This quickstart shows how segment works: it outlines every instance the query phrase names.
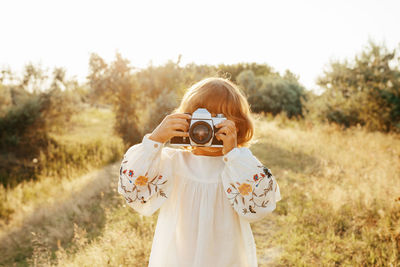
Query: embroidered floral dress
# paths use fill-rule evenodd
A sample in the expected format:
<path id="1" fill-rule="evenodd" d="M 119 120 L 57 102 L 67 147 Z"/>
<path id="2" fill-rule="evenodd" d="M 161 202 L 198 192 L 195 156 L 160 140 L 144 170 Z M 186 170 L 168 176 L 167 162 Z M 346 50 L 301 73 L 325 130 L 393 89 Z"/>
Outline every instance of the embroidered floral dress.
<path id="1" fill-rule="evenodd" d="M 123 158 L 120 169 L 118 187 L 118 192 L 124 196 L 127 204 L 140 214 L 147 216 L 151 215 L 160 208 L 149 260 L 149 266 L 154 267 L 162 266 L 219 267 L 247 266 L 252 267 L 257 267 L 256 248 L 251 228 L 249 223 L 259 220 L 276 208 L 276 202 L 281 199 L 279 187 L 269 169 L 261 164 L 248 148 L 235 148 L 223 156 L 205 156 L 195 155 L 189 151 L 165 146 L 164 144 L 149 139 L 147 133 L 141 143 L 128 148 Z"/>

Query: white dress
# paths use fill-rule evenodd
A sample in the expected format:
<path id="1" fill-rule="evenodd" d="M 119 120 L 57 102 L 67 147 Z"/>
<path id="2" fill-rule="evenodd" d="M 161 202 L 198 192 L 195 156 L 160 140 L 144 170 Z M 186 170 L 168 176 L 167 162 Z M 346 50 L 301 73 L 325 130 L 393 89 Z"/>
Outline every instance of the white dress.
<path id="1" fill-rule="evenodd" d="M 160 208 L 148 266 L 155 267 L 162 266 L 187 267 L 231 267 L 235 266 L 246 267 L 257 267 L 256 248 L 251 228 L 249 222 L 253 222 L 261 219 L 276 208 L 276 202 L 281 199 L 279 187 L 269 169 L 263 166 L 247 147 L 235 148 L 223 156 L 205 156 L 195 155 L 187 150 L 169 147 L 163 144 L 149 139 L 149 133 L 143 137 L 142 143 L 130 147 L 124 155 L 120 169 L 118 187 L 118 192 L 124 196 L 127 204 L 139 213 L 148 217 Z"/>

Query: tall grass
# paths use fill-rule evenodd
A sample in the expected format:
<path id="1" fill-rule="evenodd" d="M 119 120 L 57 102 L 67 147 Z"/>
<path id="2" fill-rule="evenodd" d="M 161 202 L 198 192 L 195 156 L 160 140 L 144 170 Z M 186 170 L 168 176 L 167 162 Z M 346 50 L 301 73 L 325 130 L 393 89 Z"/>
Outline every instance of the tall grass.
<path id="1" fill-rule="evenodd" d="M 38 180 L 23 181 L 16 186 L 11 188 L 6 188 L 0 184 L 0 226 L 7 223 L 18 215 L 13 214 L 25 211 L 30 211 L 42 203 L 50 201 L 49 198 L 53 198 L 56 193 L 64 191 L 65 183 L 93 169 L 115 161 L 119 158 L 124 149 L 124 146 L 121 139 L 113 134 L 112 130 L 114 119 L 113 114 L 107 109 L 100 109 L 88 108 L 82 113 L 73 117 L 70 123 L 65 125 L 63 131 L 56 131 L 51 134 L 58 143 L 49 145 L 47 155 L 41 154 L 39 158 L 34 160 L 44 167 Z"/>
<path id="2" fill-rule="evenodd" d="M 298 122 L 282 116 L 272 117 L 262 116 L 257 121 L 256 142 L 250 149 L 272 171 L 280 184 L 282 198 L 275 211 L 262 220 L 252 224 L 260 266 L 391 266 L 399 266 L 400 258 L 400 163 L 400 136 L 365 131 L 360 128 L 352 128 L 345 131 L 333 125 L 316 125 L 309 122 Z M 29 201 L 37 203 L 25 211 L 13 213 L 7 226 L 0 229 L 0 265 L 79 266 L 147 266 L 158 211 L 154 217 L 142 217 L 125 205 L 125 201 L 116 193 L 119 159 L 114 164 L 86 175 L 67 179 L 47 178 L 30 185 L 34 189 L 26 191 L 29 199 L 21 208 L 29 207 Z M 16 203 L 23 195 L 7 192 L 11 196 L 15 195 Z"/>
<path id="3" fill-rule="evenodd" d="M 284 249 L 278 264 L 301 266 L 334 266 L 338 265 L 351 266 L 398 266 L 400 260 L 400 135 L 368 132 L 361 128 L 354 127 L 344 131 L 333 125 L 314 125 L 307 123 L 296 123 L 278 115 L 275 120 L 267 122 L 266 119 L 261 119 L 258 129 L 260 143 L 252 147 L 257 155 L 274 170 L 282 189 L 283 200 L 279 204 L 273 220 L 276 226 L 273 242 Z"/>

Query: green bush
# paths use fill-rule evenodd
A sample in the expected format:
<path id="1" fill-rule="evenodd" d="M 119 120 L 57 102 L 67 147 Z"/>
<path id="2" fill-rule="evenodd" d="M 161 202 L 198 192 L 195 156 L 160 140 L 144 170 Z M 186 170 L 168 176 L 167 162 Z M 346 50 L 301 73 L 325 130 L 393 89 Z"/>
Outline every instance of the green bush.
<path id="1" fill-rule="evenodd" d="M 283 77 L 276 73 L 272 73 L 268 75 L 261 75 L 257 76 L 252 70 L 245 70 L 238 75 L 237 80 L 238 84 L 242 87 L 247 96 L 251 108 L 253 112 L 260 113 L 262 112 L 269 113 L 276 115 L 284 111 L 289 118 L 296 116 L 303 116 L 303 106 L 302 99 L 305 100 L 305 91 L 304 87 L 300 85 L 296 77 L 288 71 Z"/>
<path id="2" fill-rule="evenodd" d="M 65 72 L 61 69 L 55 69 L 52 78 L 47 80 L 48 87 L 42 88 L 37 87 L 40 85 L 46 84 L 45 75 L 41 69 L 31 65 L 26 66 L 23 79 L 18 83 L 7 85 L 2 84 L 0 88 L 2 92 L 0 102 L 8 102 L 7 108 L 3 109 L 0 118 L 0 182 L 4 185 L 14 185 L 24 180 L 36 178 L 43 167 L 37 163 L 37 159 L 41 153 L 46 153 L 48 145 L 56 143 L 49 135 L 50 132 L 62 132 L 71 116 L 80 110 L 80 101 L 70 87 L 70 81 L 64 80 Z"/>
<path id="3" fill-rule="evenodd" d="M 359 124 L 371 130 L 386 131 L 400 131 L 400 76 L 399 53 L 397 49 L 390 51 L 384 46 L 379 46 L 371 41 L 367 47 L 351 61 L 346 60 L 342 62 L 336 61 L 330 63 L 329 69 L 325 71 L 324 75 L 319 78 L 318 84 L 325 89 L 324 93 L 319 97 L 315 98 L 311 104 L 321 105 L 320 113 L 322 117 L 331 122 L 334 122 L 349 127 Z"/>
<path id="4" fill-rule="evenodd" d="M 112 105 L 116 118 L 115 131 L 117 135 L 121 136 L 127 147 L 128 147 L 142 140 L 143 135 L 151 131 L 159 124 L 166 114 L 170 113 L 178 104 L 179 97 L 182 96 L 186 88 L 198 78 L 200 79 L 210 75 L 214 72 L 214 67 L 208 66 L 201 66 L 190 64 L 183 68 L 177 63 L 170 61 L 161 66 L 150 66 L 141 70 L 136 70 L 130 66 L 130 62 L 117 53 L 115 60 L 109 64 L 96 54 L 92 54 L 90 61 L 90 73 L 88 77 L 92 98 L 96 101 L 100 101 Z"/>
<path id="5" fill-rule="evenodd" d="M 95 101 L 100 101 L 112 105 L 117 119 L 114 126 L 115 132 L 123 138 L 124 142 L 131 145 L 141 140 L 141 135 L 139 121 L 142 95 L 133 76 L 133 68 L 129 66 L 129 61 L 123 58 L 118 53 L 114 62 L 109 65 L 100 57 L 92 53 L 89 64 L 90 68 L 90 73 L 88 77 L 91 93 L 91 98 Z"/>
<path id="6" fill-rule="evenodd" d="M 290 117 L 302 115 L 302 106 L 301 99 L 304 95 L 304 89 L 299 83 L 297 78 L 289 72 L 282 77 L 266 64 L 250 63 L 241 63 L 229 65 L 221 64 L 217 66 L 209 65 L 197 65 L 193 63 L 180 67 L 178 62 L 169 61 L 165 64 L 160 66 L 149 66 L 143 69 L 136 69 L 130 66 L 130 62 L 117 53 L 115 60 L 109 64 L 96 54 L 92 54 L 90 61 L 90 73 L 88 77 L 93 102 L 100 102 L 112 105 L 116 116 L 115 132 L 122 137 L 127 146 L 140 142 L 144 134 L 152 131 L 168 113 L 178 106 L 179 101 L 188 87 L 202 79 L 210 76 L 227 78 L 242 85 L 247 95 L 253 111 L 258 112 L 270 112 L 275 115 L 283 111 Z"/>

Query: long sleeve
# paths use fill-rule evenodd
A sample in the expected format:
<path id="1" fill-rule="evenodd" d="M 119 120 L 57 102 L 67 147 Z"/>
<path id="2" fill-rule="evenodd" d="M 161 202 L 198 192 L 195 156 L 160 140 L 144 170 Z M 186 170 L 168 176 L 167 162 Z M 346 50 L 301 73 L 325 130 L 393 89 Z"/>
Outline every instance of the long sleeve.
<path id="1" fill-rule="evenodd" d="M 252 153 L 249 148 L 244 147 L 233 149 L 224 156 L 225 165 L 222 174 L 222 180 L 225 193 L 235 211 L 243 218 L 250 222 L 253 222 L 261 219 L 276 208 L 276 203 L 281 199 L 280 190 L 275 178 L 269 169 L 262 164 Z"/>
<path id="2" fill-rule="evenodd" d="M 163 143 L 153 141 L 147 137 L 151 134 L 146 134 L 143 138 L 141 143 L 131 146 L 124 155 L 120 168 L 118 186 L 118 193 L 124 196 L 126 203 L 136 211 L 145 216 L 151 216 L 166 200 L 171 192 L 173 184 L 173 172 L 172 159 L 177 150 L 169 147 L 164 147 Z"/>

